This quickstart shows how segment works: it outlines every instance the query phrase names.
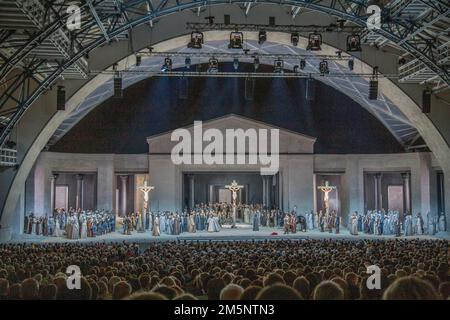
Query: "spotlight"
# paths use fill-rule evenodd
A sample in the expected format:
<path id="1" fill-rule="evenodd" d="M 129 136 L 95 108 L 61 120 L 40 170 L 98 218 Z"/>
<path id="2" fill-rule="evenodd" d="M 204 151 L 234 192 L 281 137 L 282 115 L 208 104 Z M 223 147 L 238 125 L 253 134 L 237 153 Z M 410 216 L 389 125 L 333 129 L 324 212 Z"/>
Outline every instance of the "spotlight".
<path id="1" fill-rule="evenodd" d="M 238 58 L 234 58 L 233 63 L 234 70 L 237 71 L 239 67 L 239 62 Z"/>
<path id="2" fill-rule="evenodd" d="M 324 60 L 319 63 L 319 70 L 321 74 L 321 75 L 328 74 L 329 74 L 329 70 L 328 63 L 326 60 Z"/>
<path id="3" fill-rule="evenodd" d="M 280 58 L 279 58 L 274 61 L 274 71 L 272 72 L 277 73 L 283 73 L 284 69 L 284 61 Z"/>
<path id="4" fill-rule="evenodd" d="M 122 77 L 120 73 L 116 71 L 114 77 L 113 83 L 114 83 L 113 87 L 114 91 L 114 98 L 122 98 L 123 96 L 122 81 Z"/>
<path id="5" fill-rule="evenodd" d="M 265 30 L 260 30 L 258 34 L 258 42 L 261 46 L 267 39 L 267 34 Z"/>
<path id="6" fill-rule="evenodd" d="M 299 65 L 295 65 L 293 68 L 293 72 L 296 73 L 300 72 L 299 71 Z"/>
<path id="7" fill-rule="evenodd" d="M 136 55 L 136 66 L 140 66 L 141 64 L 142 57 L 140 55 Z"/>
<path id="8" fill-rule="evenodd" d="M 297 46 L 299 41 L 299 34 L 297 33 L 292 33 L 291 36 L 291 42 L 293 46 Z"/>
<path id="9" fill-rule="evenodd" d="M 306 66 L 306 62 L 303 58 L 300 62 L 300 69 L 303 70 L 304 70 Z"/>
<path id="10" fill-rule="evenodd" d="M 166 57 L 164 60 L 164 64 L 162 65 L 161 70 L 163 72 L 168 72 L 172 71 L 172 59 L 170 57 Z"/>
<path id="11" fill-rule="evenodd" d="M 190 69 L 191 67 L 191 59 L 190 57 L 186 57 L 185 60 L 185 65 L 186 69 Z"/>
<path id="12" fill-rule="evenodd" d="M 237 30 L 230 33 L 230 41 L 228 47 L 228 48 L 233 49 L 242 49 L 243 47 L 243 40 L 244 38 L 243 33 Z"/>
<path id="13" fill-rule="evenodd" d="M 255 72 L 259 67 L 260 65 L 260 61 L 258 57 L 255 57 L 254 60 L 254 64 L 253 62 L 254 68 Z"/>
<path id="14" fill-rule="evenodd" d="M 188 48 L 201 49 L 204 41 L 204 34 L 198 31 L 192 31 L 191 34 L 190 42 L 188 44 Z"/>
<path id="15" fill-rule="evenodd" d="M 404 57 L 400 57 L 398 61 L 398 64 L 401 66 L 405 64 L 406 64 L 406 59 Z"/>
<path id="16" fill-rule="evenodd" d="M 422 112 L 426 114 L 430 113 L 431 111 L 431 99 L 432 91 L 428 88 L 424 90 L 423 89 L 422 98 Z"/>
<path id="17" fill-rule="evenodd" d="M 308 77 L 310 78 L 306 79 L 305 87 L 305 95 L 306 101 L 307 101 L 311 102 L 315 100 L 315 82 L 313 78 L 312 77 Z"/>
<path id="18" fill-rule="evenodd" d="M 57 110 L 60 111 L 64 111 L 65 109 L 66 98 L 66 94 L 64 86 L 58 86 L 57 93 Z"/>
<path id="19" fill-rule="evenodd" d="M 361 47 L 361 43 L 360 36 L 355 34 L 347 36 L 347 52 L 358 52 L 362 51 Z"/>
<path id="20" fill-rule="evenodd" d="M 354 60 L 352 59 L 351 58 L 348 62 L 348 66 L 351 71 L 353 71 L 354 67 Z"/>
<path id="21" fill-rule="evenodd" d="M 210 73 L 215 73 L 219 71 L 219 64 L 218 60 L 214 57 L 213 57 L 209 59 L 208 68 L 207 72 L 208 71 Z"/>
<path id="22" fill-rule="evenodd" d="M 376 65 L 373 69 L 373 74 L 369 82 L 369 100 L 377 100 L 378 96 L 378 78 L 377 76 L 378 72 L 378 68 Z"/>
<path id="23" fill-rule="evenodd" d="M 308 39 L 308 44 L 306 50 L 318 51 L 321 50 L 322 41 L 322 37 L 320 34 L 316 33 L 310 33 Z"/>
<path id="24" fill-rule="evenodd" d="M 377 100 L 378 94 L 378 80 L 374 78 L 372 78 L 369 83 L 369 100 Z"/>

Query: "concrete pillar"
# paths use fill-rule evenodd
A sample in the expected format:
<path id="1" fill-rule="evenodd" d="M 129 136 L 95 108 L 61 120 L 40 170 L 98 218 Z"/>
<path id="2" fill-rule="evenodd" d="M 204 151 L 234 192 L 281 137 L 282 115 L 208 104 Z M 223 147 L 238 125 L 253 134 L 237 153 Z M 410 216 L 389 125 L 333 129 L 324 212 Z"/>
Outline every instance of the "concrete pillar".
<path id="1" fill-rule="evenodd" d="M 266 179 L 267 179 L 267 206 L 269 209 L 272 205 L 273 199 L 273 191 L 272 193 L 273 185 L 273 175 L 268 175 Z"/>
<path id="2" fill-rule="evenodd" d="M 403 203 L 404 213 L 408 212 L 409 213 L 411 212 L 411 208 L 410 189 L 410 173 L 408 172 L 406 172 L 401 174 L 403 181 Z M 400 214 L 403 216 L 403 213 Z"/>
<path id="3" fill-rule="evenodd" d="M 411 212 L 415 214 L 420 213 L 425 216 L 430 209 L 430 177 L 431 161 L 429 153 L 417 153 L 417 161 L 415 165 L 411 167 L 411 180 L 410 184 L 411 194 Z"/>
<path id="4" fill-rule="evenodd" d="M 188 176 L 189 180 L 189 208 L 192 210 L 194 208 L 195 204 L 195 184 L 194 175 L 190 175 Z"/>
<path id="5" fill-rule="evenodd" d="M 262 176 L 262 184 L 263 188 L 262 201 L 263 205 L 266 205 L 267 204 L 266 193 L 266 186 L 267 188 L 266 181 L 266 176 L 262 175 L 261 178 Z"/>
<path id="6" fill-rule="evenodd" d="M 113 162 L 111 161 L 105 161 L 102 166 L 98 167 L 97 180 L 97 205 L 98 209 L 102 210 L 113 211 L 114 187 L 115 183 L 114 182 L 115 178 Z"/>
<path id="7" fill-rule="evenodd" d="M 381 210 L 382 208 L 382 194 L 381 181 L 382 175 L 381 173 L 377 173 L 374 175 L 375 191 L 375 209 L 377 210 Z"/>
<path id="8" fill-rule="evenodd" d="M 56 189 L 56 181 L 58 177 L 58 174 L 52 174 L 50 178 L 50 210 L 49 214 L 52 215 L 53 215 L 55 208 Z"/>
<path id="9" fill-rule="evenodd" d="M 76 177 L 77 182 L 76 199 L 76 209 L 83 209 L 83 200 L 84 182 L 84 175 L 82 174 L 77 174 Z"/>
<path id="10" fill-rule="evenodd" d="M 128 176 L 126 175 L 122 175 L 120 176 L 121 182 L 121 212 L 124 217 L 127 213 L 127 184 Z"/>
<path id="11" fill-rule="evenodd" d="M 360 200 L 360 196 L 359 191 L 363 189 L 359 177 L 359 171 L 358 160 L 352 156 L 347 159 L 345 173 L 341 177 L 341 184 L 342 190 L 338 190 L 341 198 L 341 215 L 344 224 L 347 224 L 349 214 L 350 214 L 356 211 L 361 212 L 364 210 L 363 201 L 365 199 L 362 199 L 362 206 L 359 200 Z M 362 182 L 363 184 L 363 174 L 361 171 Z M 364 198 L 363 192 L 361 198 Z"/>

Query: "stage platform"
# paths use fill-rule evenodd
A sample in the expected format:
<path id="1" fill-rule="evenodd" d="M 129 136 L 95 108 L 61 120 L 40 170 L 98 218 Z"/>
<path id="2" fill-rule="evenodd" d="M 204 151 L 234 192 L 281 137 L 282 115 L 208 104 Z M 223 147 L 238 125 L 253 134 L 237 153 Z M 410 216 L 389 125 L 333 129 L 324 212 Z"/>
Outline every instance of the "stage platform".
<path id="1" fill-rule="evenodd" d="M 342 228 L 339 234 L 325 232 L 321 232 L 317 229 L 304 232 L 298 232 L 294 234 L 284 234 L 282 228 L 275 228 L 261 227 L 259 231 L 253 231 L 251 225 L 237 225 L 237 228 L 232 228 L 225 226 L 218 232 L 213 232 L 201 231 L 194 233 L 183 233 L 179 235 L 172 235 L 162 234 L 158 237 L 153 237 L 149 231 L 142 233 L 134 232 L 130 235 L 125 235 L 120 232 L 115 232 L 93 238 L 81 239 L 71 239 L 30 235 L 22 235 L 8 242 L 19 243 L 25 242 L 30 243 L 62 243 L 66 242 L 70 243 L 111 242 L 129 242 L 144 243 L 154 241 L 190 241 L 194 240 L 205 241 L 222 241 L 257 240 L 302 239 L 329 239 L 336 240 L 340 239 L 345 240 L 378 239 L 382 240 L 403 239 L 418 239 L 422 240 L 439 239 L 443 239 L 450 240 L 450 232 L 442 232 L 438 233 L 434 236 L 422 235 L 420 236 L 396 237 L 392 235 L 369 235 L 362 233 L 358 235 L 351 235 L 346 228 Z"/>

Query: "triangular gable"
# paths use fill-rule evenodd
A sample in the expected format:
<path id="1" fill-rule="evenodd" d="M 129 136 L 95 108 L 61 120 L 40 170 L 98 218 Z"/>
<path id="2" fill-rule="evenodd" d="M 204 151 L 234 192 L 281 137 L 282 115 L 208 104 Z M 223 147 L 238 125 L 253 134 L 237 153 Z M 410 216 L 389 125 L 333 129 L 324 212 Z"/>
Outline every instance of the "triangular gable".
<path id="1" fill-rule="evenodd" d="M 229 114 L 229 115 L 204 121 L 202 123 L 203 132 L 209 129 L 219 129 L 225 137 L 225 133 L 226 129 L 243 129 L 244 131 L 248 129 L 257 129 L 255 130 L 266 129 L 269 133 L 271 129 L 279 129 L 279 139 L 280 153 L 283 154 L 289 153 L 308 154 L 313 153 L 313 148 L 316 138 L 272 125 L 245 117 L 233 114 Z M 171 131 L 151 136 L 147 138 L 147 142 L 149 145 L 149 153 L 154 154 L 164 154 L 171 153 L 172 148 L 179 142 L 170 140 L 174 130 Z M 193 138 L 194 132 L 194 125 L 192 124 L 182 128 L 190 132 Z M 206 145 L 210 142 L 204 142 L 203 145 Z M 268 137 L 270 141 L 270 132 Z"/>

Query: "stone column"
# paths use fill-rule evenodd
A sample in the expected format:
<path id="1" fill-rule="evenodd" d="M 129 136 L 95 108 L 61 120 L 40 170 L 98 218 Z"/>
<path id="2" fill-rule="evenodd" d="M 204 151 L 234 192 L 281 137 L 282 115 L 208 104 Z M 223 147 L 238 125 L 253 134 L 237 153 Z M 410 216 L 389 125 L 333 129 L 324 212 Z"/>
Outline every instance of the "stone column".
<path id="1" fill-rule="evenodd" d="M 404 212 L 402 213 L 401 214 L 402 217 L 405 212 L 411 213 L 411 208 L 410 203 L 411 205 L 410 196 L 410 173 L 408 172 L 406 172 L 401 174 L 403 181 L 403 202 Z"/>
<path id="2" fill-rule="evenodd" d="M 77 181 L 76 198 L 76 209 L 83 209 L 83 198 L 84 180 L 84 175 L 82 174 L 77 174 L 76 177 Z"/>
<path id="3" fill-rule="evenodd" d="M 381 210 L 382 208 L 382 197 L 381 182 L 382 174 L 380 173 L 376 173 L 374 177 L 375 187 L 375 209 L 377 210 Z"/>
<path id="4" fill-rule="evenodd" d="M 122 215 L 126 215 L 127 213 L 127 184 L 128 176 L 126 175 L 122 175 L 120 176 L 121 182 L 121 209 Z"/>
<path id="5" fill-rule="evenodd" d="M 272 197 L 273 181 L 273 177 L 274 176 L 270 175 L 266 177 L 267 185 L 266 189 L 267 191 L 267 207 L 270 208 L 272 204 L 273 196 Z"/>
<path id="6" fill-rule="evenodd" d="M 266 205 L 267 201 L 266 196 L 266 176 L 263 175 L 262 177 L 261 175 L 263 184 L 262 187 L 263 185 L 263 197 L 262 199 L 263 205 Z"/>
<path id="7" fill-rule="evenodd" d="M 194 208 L 195 204 L 195 184 L 194 175 L 190 175 L 188 176 L 189 180 L 189 207 L 191 211 Z"/>
<path id="8" fill-rule="evenodd" d="M 50 215 L 53 215 L 55 208 L 56 190 L 56 181 L 58 177 L 58 174 L 52 174 L 50 178 L 50 182 L 51 186 L 50 191 Z"/>

